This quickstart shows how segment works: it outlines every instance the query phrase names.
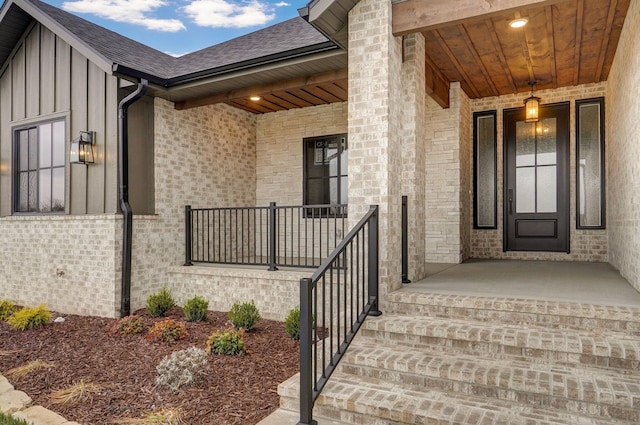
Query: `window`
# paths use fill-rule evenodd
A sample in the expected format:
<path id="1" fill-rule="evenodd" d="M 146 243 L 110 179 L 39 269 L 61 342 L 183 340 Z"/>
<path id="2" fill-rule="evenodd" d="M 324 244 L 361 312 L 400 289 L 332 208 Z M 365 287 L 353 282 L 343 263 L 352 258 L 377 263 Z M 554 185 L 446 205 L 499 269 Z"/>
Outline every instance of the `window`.
<path id="1" fill-rule="evenodd" d="M 347 197 L 348 153 L 347 136 L 345 134 L 310 138 L 305 138 L 303 142 L 304 150 L 304 204 L 308 205 L 347 204 Z"/>
<path id="2" fill-rule="evenodd" d="M 496 111 L 488 111 L 484 112 L 477 112 L 473 114 L 474 122 L 474 228 L 478 228 L 494 229 L 497 227 L 496 204 L 497 195 L 496 174 Z"/>
<path id="3" fill-rule="evenodd" d="M 15 132 L 16 159 L 15 190 L 15 212 L 65 212 L 65 120 L 58 120 L 39 124 L 20 129 Z"/>
<path id="4" fill-rule="evenodd" d="M 605 188 L 604 184 L 605 172 L 604 139 L 604 98 L 576 101 L 576 179 L 577 187 L 576 206 L 577 212 L 576 216 L 578 229 L 605 229 Z"/>

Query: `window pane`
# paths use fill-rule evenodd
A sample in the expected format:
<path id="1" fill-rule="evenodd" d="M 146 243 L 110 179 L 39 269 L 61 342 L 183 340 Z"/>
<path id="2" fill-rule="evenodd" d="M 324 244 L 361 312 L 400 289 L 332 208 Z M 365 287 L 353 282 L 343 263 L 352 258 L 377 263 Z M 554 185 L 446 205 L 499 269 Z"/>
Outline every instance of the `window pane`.
<path id="1" fill-rule="evenodd" d="M 47 168 L 48 169 L 41 169 L 39 172 L 39 212 L 51 212 L 51 169 Z"/>
<path id="2" fill-rule="evenodd" d="M 65 168 L 54 168 L 52 174 L 52 211 L 64 211 L 65 187 Z"/>
<path id="3" fill-rule="evenodd" d="M 523 168 L 516 168 L 516 213 L 535 213 L 535 167 L 525 167 Z"/>
<path id="4" fill-rule="evenodd" d="M 537 212 L 542 213 L 553 213 L 557 212 L 557 175 L 556 166 L 549 166 L 537 167 Z"/>
<path id="5" fill-rule="evenodd" d="M 53 166 L 65 166 L 65 121 L 58 121 L 53 124 L 53 132 L 52 136 L 53 146 Z"/>
<path id="6" fill-rule="evenodd" d="M 307 183 L 307 205 L 315 205 L 328 204 L 329 202 L 328 195 L 328 190 L 325 189 L 325 179 L 310 179 Z"/>
<path id="7" fill-rule="evenodd" d="M 51 156 L 51 134 L 52 124 L 44 124 L 39 127 L 39 167 L 50 167 L 52 159 Z"/>
<path id="8" fill-rule="evenodd" d="M 495 171 L 496 166 L 495 137 L 495 115 L 487 115 L 485 116 L 478 116 L 476 122 L 476 181 L 475 185 L 476 201 L 476 223 L 478 227 L 495 227 L 495 210 L 496 206 L 495 191 L 496 178 Z"/>
<path id="9" fill-rule="evenodd" d="M 32 128 L 34 129 L 29 129 L 29 161 L 28 159 L 29 164 L 28 166 L 31 171 L 37 169 L 38 163 L 37 159 L 38 157 L 38 139 L 37 135 L 38 133 L 36 128 Z"/>
<path id="10" fill-rule="evenodd" d="M 345 138 L 341 138 L 342 146 L 342 151 L 340 161 L 341 159 L 340 170 L 340 175 L 344 175 L 344 176 L 348 175 L 348 149 L 347 142 Z"/>
<path id="11" fill-rule="evenodd" d="M 19 156 L 20 154 L 19 163 L 19 170 L 24 171 L 28 170 L 29 149 L 28 130 L 24 130 L 19 132 L 19 137 L 18 135 L 19 143 Z"/>
<path id="12" fill-rule="evenodd" d="M 527 123 L 519 120 L 516 124 L 516 138 L 517 142 L 516 147 L 516 167 L 531 166 L 535 165 L 535 123 Z"/>
<path id="13" fill-rule="evenodd" d="M 18 205 L 18 209 L 20 212 L 24 212 L 28 211 L 28 188 L 29 190 L 28 181 L 29 183 L 28 176 L 28 172 L 21 172 L 19 175 L 19 182 Z"/>
<path id="14" fill-rule="evenodd" d="M 27 211 L 33 212 L 37 210 L 37 172 L 31 170 L 28 177 L 28 204 Z"/>
<path id="15" fill-rule="evenodd" d="M 602 159 L 601 154 L 602 150 L 600 112 L 600 102 L 596 103 L 579 105 L 579 112 L 578 146 L 579 156 L 578 160 L 579 168 L 578 172 L 579 226 L 591 227 L 600 227 L 602 223 Z"/>
<path id="16" fill-rule="evenodd" d="M 537 143 L 537 165 L 555 165 L 557 162 L 556 129 L 556 118 L 548 118 L 540 121 L 537 125 L 538 140 Z"/>
<path id="17" fill-rule="evenodd" d="M 338 179 L 337 177 L 333 177 L 328 180 L 329 186 L 329 203 L 332 204 L 338 204 Z"/>
<path id="18" fill-rule="evenodd" d="M 340 191 L 340 204 L 347 205 L 348 203 L 348 177 L 341 177 L 340 182 L 341 180 L 340 186 L 341 184 Z"/>

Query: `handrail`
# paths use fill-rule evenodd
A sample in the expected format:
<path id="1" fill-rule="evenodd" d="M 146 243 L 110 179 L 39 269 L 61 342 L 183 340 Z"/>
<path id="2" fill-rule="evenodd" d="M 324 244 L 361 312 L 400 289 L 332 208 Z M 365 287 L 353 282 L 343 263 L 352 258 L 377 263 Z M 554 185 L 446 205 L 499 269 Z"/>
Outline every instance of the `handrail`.
<path id="1" fill-rule="evenodd" d="M 381 314 L 378 308 L 378 207 L 374 205 L 338 245 L 311 277 L 301 279 L 300 298 L 300 420 L 298 425 L 310 425 L 315 424 L 312 413 L 313 405 L 367 316 Z"/>

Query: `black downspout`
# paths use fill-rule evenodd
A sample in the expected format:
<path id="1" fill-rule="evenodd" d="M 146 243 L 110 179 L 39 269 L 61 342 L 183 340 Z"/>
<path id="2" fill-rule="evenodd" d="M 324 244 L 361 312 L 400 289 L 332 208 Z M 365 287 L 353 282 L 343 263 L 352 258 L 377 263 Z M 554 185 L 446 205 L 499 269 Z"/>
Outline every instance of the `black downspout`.
<path id="1" fill-rule="evenodd" d="M 129 106 L 145 95 L 148 87 L 148 80 L 141 79 L 136 90 L 121 101 L 118 108 L 119 129 L 118 138 L 118 146 L 119 154 L 118 158 L 119 180 L 120 185 L 119 198 L 124 221 L 123 226 L 122 269 L 121 294 L 121 304 L 120 315 L 123 317 L 130 315 L 132 246 L 133 213 L 129 203 L 128 172 L 128 122 L 127 113 Z"/>

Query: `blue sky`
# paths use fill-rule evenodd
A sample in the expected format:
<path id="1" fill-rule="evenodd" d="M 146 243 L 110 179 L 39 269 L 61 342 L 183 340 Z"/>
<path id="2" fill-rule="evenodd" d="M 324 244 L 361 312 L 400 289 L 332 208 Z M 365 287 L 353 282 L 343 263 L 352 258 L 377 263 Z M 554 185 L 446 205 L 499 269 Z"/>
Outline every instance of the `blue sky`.
<path id="1" fill-rule="evenodd" d="M 73 0 L 42 0 L 45 2 L 164 52 L 175 55 L 180 55 L 192 52 L 294 17 L 298 15 L 297 9 L 307 5 L 308 0 Z"/>

